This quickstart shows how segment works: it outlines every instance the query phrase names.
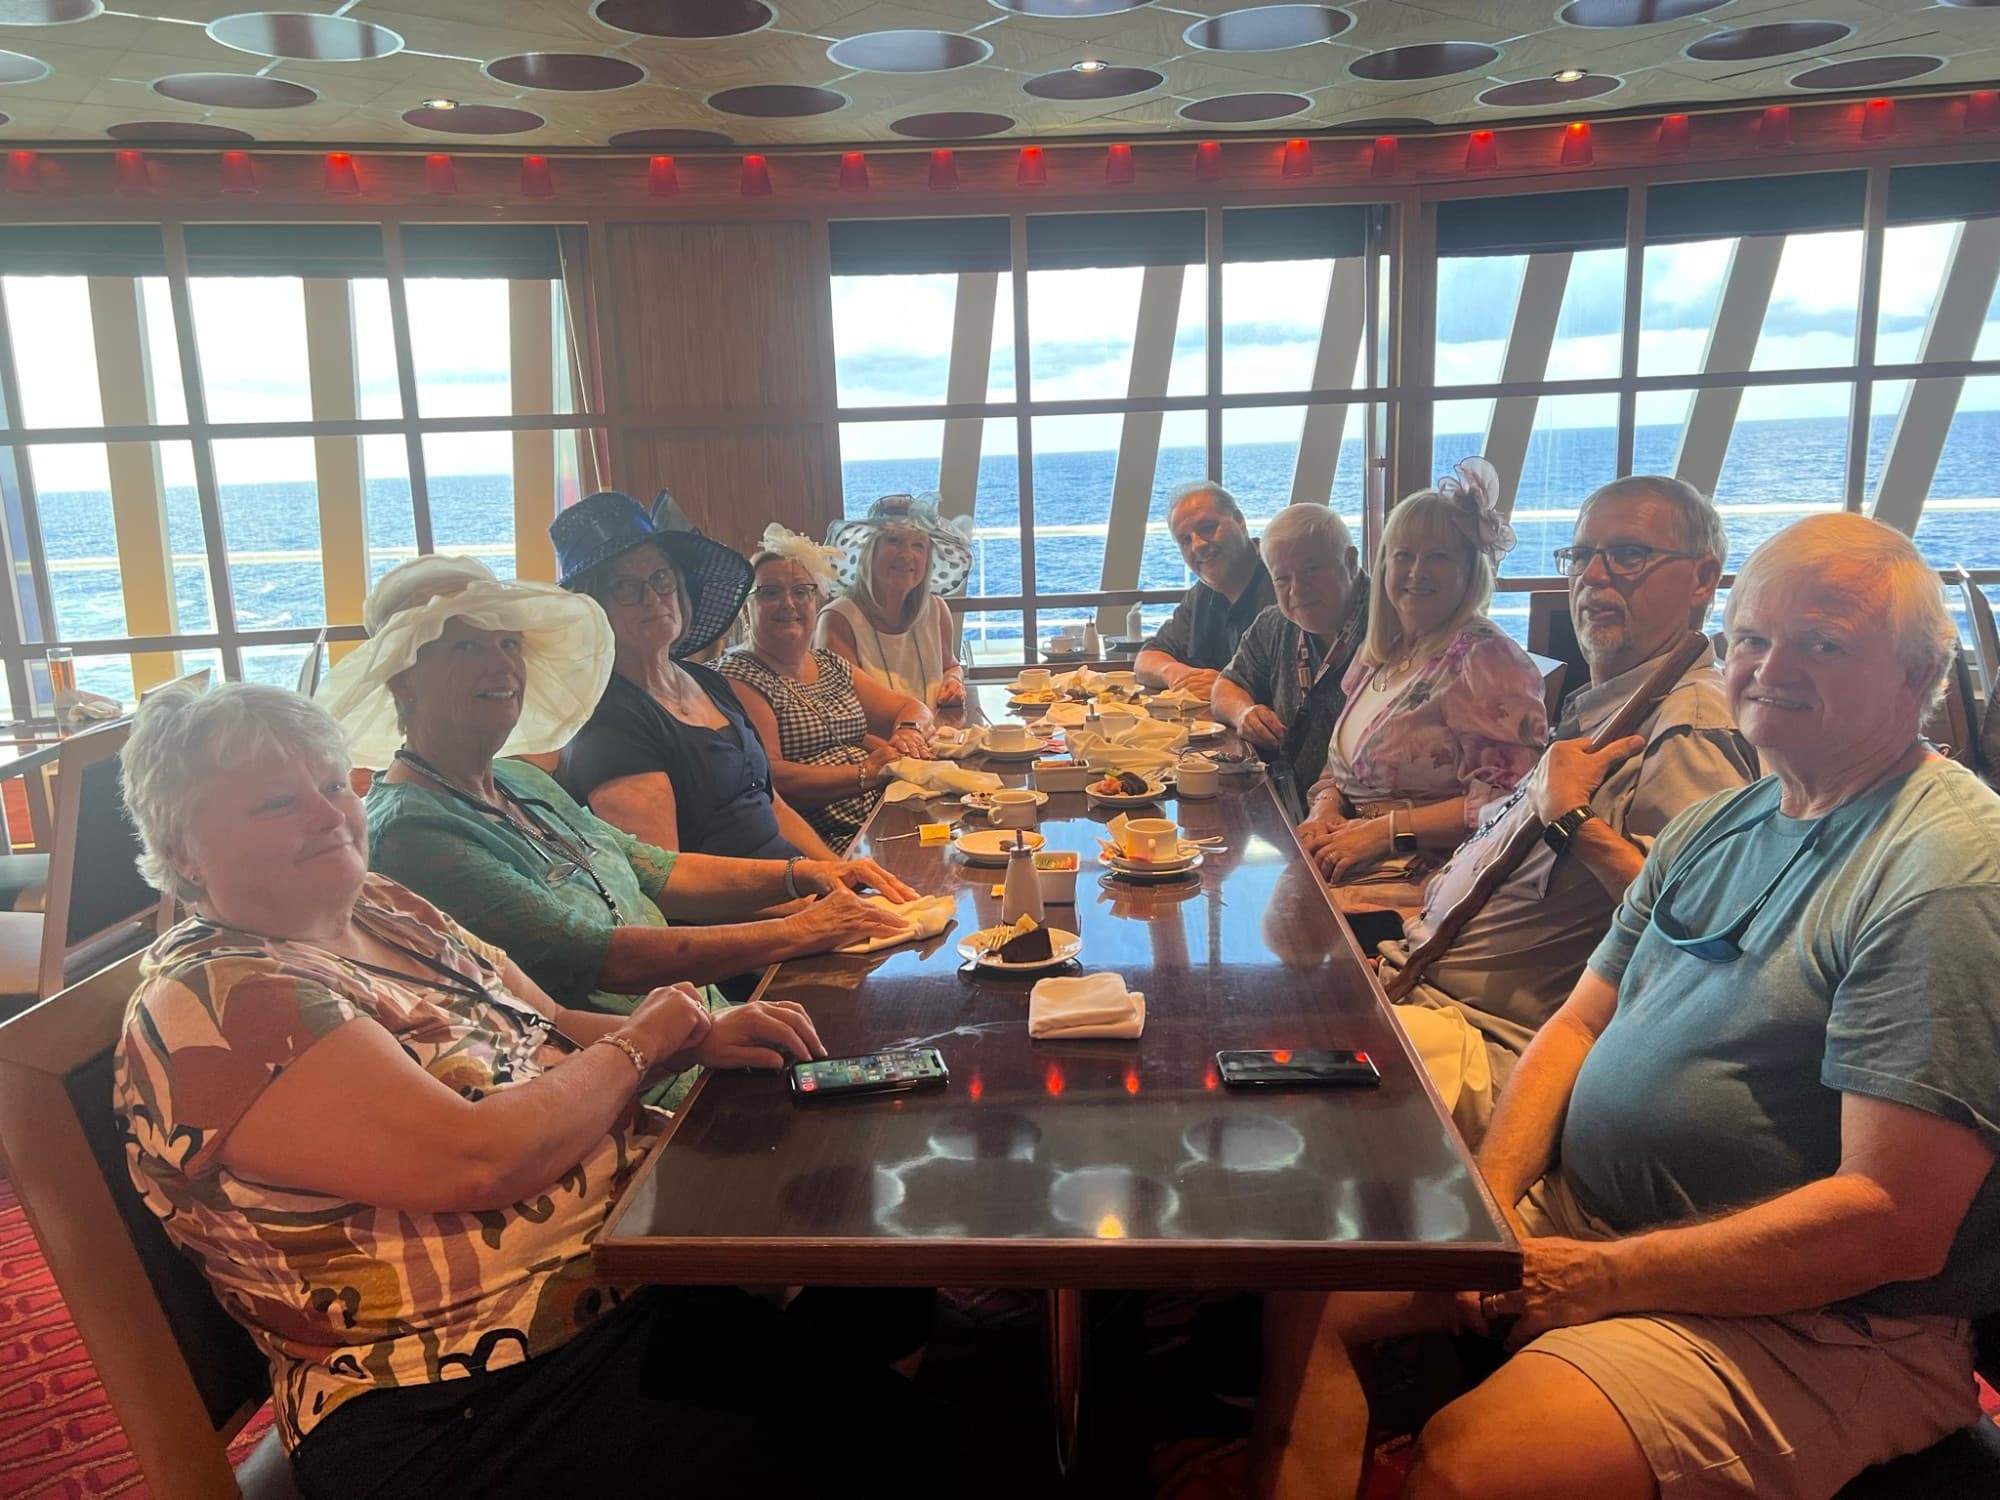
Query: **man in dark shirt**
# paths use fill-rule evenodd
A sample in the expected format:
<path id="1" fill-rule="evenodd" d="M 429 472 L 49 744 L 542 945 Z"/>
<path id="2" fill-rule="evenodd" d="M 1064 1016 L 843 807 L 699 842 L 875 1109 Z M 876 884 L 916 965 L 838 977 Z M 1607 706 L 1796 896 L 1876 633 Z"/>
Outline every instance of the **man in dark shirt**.
<path id="1" fill-rule="evenodd" d="M 1295 504 L 1280 512 L 1267 526 L 1261 548 L 1277 593 L 1277 602 L 1258 616 L 1217 681 L 1211 700 L 1215 715 L 1273 760 L 1274 774 L 1289 778 L 1296 793 L 1310 787 L 1325 767 L 1332 730 L 1346 700 L 1341 682 L 1366 631 L 1369 584 L 1346 524 L 1325 505 Z"/>
<path id="2" fill-rule="evenodd" d="M 1218 484 L 1204 482 L 1182 487 L 1169 508 L 1169 528 L 1178 547 L 1199 581 L 1189 590 L 1164 627 L 1149 639 L 1134 661 L 1138 677 L 1150 686 L 1179 689 L 1207 699 L 1221 669 L 1229 663 L 1245 631 L 1261 611 L 1276 602 L 1271 579 L 1249 535 L 1242 511 L 1233 496 Z"/>

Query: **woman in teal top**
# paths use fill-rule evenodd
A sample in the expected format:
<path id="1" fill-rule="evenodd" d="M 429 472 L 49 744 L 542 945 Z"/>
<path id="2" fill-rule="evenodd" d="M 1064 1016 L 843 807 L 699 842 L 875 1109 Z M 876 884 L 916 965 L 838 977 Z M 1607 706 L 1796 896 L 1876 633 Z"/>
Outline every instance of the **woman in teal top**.
<path id="1" fill-rule="evenodd" d="M 902 928 L 896 919 L 853 893 L 867 885 L 903 901 L 915 893 L 870 861 L 746 860 L 663 852 L 593 817 L 533 765 L 495 757 L 556 749 L 588 715 L 610 673 L 610 629 L 595 601 L 547 585 L 498 580 L 472 559 L 429 557 L 396 568 L 375 587 L 364 614 L 372 639 L 336 667 L 319 695 L 355 738 L 358 763 L 388 766 L 368 795 L 372 866 L 416 890 L 511 956 L 560 1003 L 629 1013 L 654 987 L 680 981 L 702 984 Z M 822 899 L 763 914 L 806 895 Z"/>

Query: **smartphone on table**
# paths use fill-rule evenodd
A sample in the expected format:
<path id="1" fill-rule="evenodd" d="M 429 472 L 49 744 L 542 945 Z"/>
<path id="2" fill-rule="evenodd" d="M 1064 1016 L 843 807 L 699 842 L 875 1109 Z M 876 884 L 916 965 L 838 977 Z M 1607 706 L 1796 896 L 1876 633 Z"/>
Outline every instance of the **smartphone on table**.
<path id="1" fill-rule="evenodd" d="M 946 1086 L 950 1077 L 941 1053 L 936 1047 L 913 1047 L 843 1058 L 829 1058 L 796 1062 L 787 1069 L 788 1088 L 795 1102 L 807 1102 Z"/>
<path id="2" fill-rule="evenodd" d="M 1308 1087 L 1377 1086 L 1381 1080 L 1379 1071 L 1367 1052 L 1354 1050 L 1302 1049 L 1276 1049 L 1267 1051 L 1221 1050 L 1215 1055 L 1222 1082 L 1229 1087 Z"/>

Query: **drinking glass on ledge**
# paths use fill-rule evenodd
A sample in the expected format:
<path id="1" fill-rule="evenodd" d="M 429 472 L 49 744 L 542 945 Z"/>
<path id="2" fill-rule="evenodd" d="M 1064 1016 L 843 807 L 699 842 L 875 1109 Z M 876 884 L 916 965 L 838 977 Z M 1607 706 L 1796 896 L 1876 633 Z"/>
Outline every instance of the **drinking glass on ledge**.
<path id="1" fill-rule="evenodd" d="M 53 645 L 47 649 L 46 658 L 53 708 L 59 733 L 66 733 L 70 726 L 71 715 L 78 701 L 74 660 L 71 648 Z"/>

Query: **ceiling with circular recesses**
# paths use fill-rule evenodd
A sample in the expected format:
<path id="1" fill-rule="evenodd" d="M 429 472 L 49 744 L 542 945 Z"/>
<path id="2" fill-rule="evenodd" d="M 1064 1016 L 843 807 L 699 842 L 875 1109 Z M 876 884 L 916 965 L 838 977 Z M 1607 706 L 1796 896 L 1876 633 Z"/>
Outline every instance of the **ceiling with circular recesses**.
<path id="1" fill-rule="evenodd" d="M 0 144 L 81 141 L 447 146 L 454 137 L 527 149 L 685 152 L 980 140 L 1223 136 L 1248 131 L 1388 133 L 1649 110 L 1741 108 L 1902 88 L 1965 90 L 2000 81 L 2000 0 L 1445 0 L 1262 3 L 1258 0 L 415 0 L 201 0 L 0 0 Z"/>

